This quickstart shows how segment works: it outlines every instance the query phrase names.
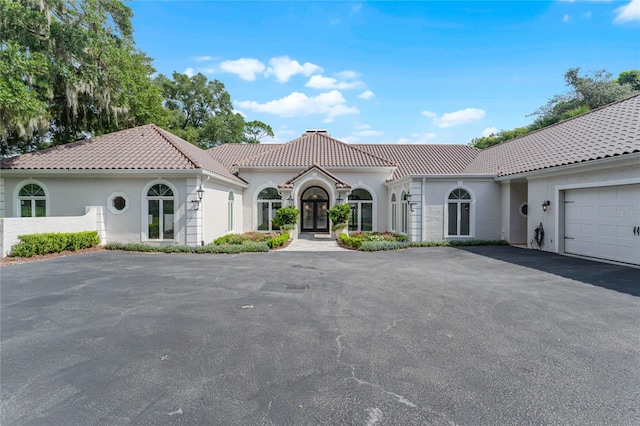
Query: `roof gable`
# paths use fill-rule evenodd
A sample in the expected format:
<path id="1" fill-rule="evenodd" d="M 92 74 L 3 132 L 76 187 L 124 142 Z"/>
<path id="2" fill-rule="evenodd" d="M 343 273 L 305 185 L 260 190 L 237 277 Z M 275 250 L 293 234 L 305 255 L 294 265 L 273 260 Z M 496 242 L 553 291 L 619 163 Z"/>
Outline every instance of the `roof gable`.
<path id="1" fill-rule="evenodd" d="M 280 188 L 292 188 L 295 182 L 305 176 L 314 171 L 318 171 L 324 175 L 335 183 L 336 188 L 351 188 L 351 185 L 343 181 L 317 164 L 312 164 L 311 166 L 292 178 L 286 182 L 277 186 Z"/>
<path id="2" fill-rule="evenodd" d="M 245 183 L 204 151 L 192 144 L 152 124 L 149 124 L 104 135 L 9 158 L 3 159 L 0 167 L 4 169 L 23 170 L 171 170 L 194 170 L 202 169 L 223 177 L 241 183 Z"/>

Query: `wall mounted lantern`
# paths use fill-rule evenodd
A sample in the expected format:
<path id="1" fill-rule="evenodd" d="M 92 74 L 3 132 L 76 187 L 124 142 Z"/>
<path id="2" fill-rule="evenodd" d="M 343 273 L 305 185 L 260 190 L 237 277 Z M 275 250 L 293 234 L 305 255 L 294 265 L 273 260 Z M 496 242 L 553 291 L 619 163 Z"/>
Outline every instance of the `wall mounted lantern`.
<path id="1" fill-rule="evenodd" d="M 343 198 L 339 195 L 337 199 L 336 200 L 336 204 L 342 204 L 343 200 Z"/>
<path id="2" fill-rule="evenodd" d="M 405 196 L 405 200 L 408 204 L 411 212 L 414 212 L 414 206 L 418 203 L 414 202 L 411 202 L 412 196 L 413 195 L 409 192 L 407 192 Z"/>
<path id="3" fill-rule="evenodd" d="M 197 199 L 191 201 L 193 205 L 193 210 L 195 211 L 199 210 L 199 208 L 201 201 L 203 197 L 204 191 L 202 187 L 202 185 L 200 185 L 196 191 Z"/>
<path id="4" fill-rule="evenodd" d="M 293 199 L 291 195 L 290 194 L 286 200 L 287 202 L 287 206 L 290 207 L 293 205 Z"/>
<path id="5" fill-rule="evenodd" d="M 542 208 L 545 213 L 548 209 L 550 205 L 551 204 L 549 200 L 542 202 Z"/>

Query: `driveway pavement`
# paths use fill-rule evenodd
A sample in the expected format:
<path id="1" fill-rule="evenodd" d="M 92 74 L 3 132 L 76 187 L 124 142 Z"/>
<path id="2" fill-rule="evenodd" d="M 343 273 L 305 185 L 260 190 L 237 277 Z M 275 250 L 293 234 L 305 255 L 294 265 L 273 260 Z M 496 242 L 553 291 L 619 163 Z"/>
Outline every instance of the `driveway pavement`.
<path id="1" fill-rule="evenodd" d="M 371 253 L 349 251 L 312 253 L 291 251 L 235 255 L 178 255 L 99 252 L 1 268 L 1 425 L 184 424 L 244 425 L 389 425 L 640 424 L 640 270 L 508 247 L 486 247 L 469 249 L 437 248 Z"/>

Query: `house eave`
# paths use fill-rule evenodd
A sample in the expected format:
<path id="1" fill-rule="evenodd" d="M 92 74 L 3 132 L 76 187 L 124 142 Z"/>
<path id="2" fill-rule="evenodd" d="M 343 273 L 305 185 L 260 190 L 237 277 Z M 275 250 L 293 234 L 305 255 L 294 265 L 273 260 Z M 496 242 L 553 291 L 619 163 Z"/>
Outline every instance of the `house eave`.
<path id="1" fill-rule="evenodd" d="M 0 172 L 3 177 L 21 177 L 44 176 L 82 178 L 80 177 L 103 178 L 127 177 L 148 178 L 161 178 L 173 177 L 184 178 L 198 176 L 203 176 L 211 178 L 221 182 L 243 188 L 250 186 L 246 183 L 239 182 L 203 169 L 189 169 L 185 170 L 165 169 L 2 169 Z"/>
<path id="2" fill-rule="evenodd" d="M 582 171 L 588 171 L 591 169 L 598 169 L 604 167 L 608 168 L 627 165 L 635 165 L 640 164 L 640 152 L 638 153 L 626 154 L 600 159 L 586 161 L 536 170 L 532 171 L 519 173 L 496 177 L 496 181 L 506 181 L 520 179 L 529 179 L 574 173 L 578 168 Z"/>

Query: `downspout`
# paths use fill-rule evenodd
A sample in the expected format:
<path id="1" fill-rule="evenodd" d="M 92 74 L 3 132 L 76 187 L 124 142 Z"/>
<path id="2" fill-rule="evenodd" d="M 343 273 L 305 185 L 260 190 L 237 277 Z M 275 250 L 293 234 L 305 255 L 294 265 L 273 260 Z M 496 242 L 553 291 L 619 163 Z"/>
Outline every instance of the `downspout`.
<path id="1" fill-rule="evenodd" d="M 426 240 L 426 185 L 426 177 L 422 177 L 422 214 L 421 221 L 422 227 L 421 240 L 424 241 Z"/>

